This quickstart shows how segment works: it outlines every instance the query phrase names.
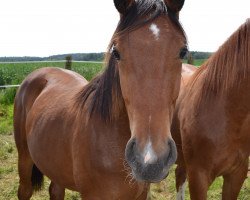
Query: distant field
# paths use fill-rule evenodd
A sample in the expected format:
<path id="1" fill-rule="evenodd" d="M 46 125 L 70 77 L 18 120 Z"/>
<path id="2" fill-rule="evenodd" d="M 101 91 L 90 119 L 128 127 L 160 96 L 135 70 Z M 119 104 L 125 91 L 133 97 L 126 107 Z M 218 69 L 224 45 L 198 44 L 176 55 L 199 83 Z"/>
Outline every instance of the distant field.
<path id="1" fill-rule="evenodd" d="M 197 66 L 201 66 L 206 60 L 207 59 L 196 59 L 193 61 L 193 65 Z M 183 63 L 187 63 L 187 60 L 183 60 Z"/>
<path id="2" fill-rule="evenodd" d="M 25 77 L 30 73 L 36 69 L 43 67 L 59 67 L 64 68 L 65 64 L 64 62 L 38 62 L 36 63 L 0 63 L 0 85 L 15 84 L 20 84 Z M 77 72 L 84 76 L 87 80 L 90 80 L 94 75 L 100 71 L 102 67 L 102 63 L 89 63 L 73 62 L 72 65 L 72 70 Z M 206 60 L 200 59 L 198 60 L 194 60 L 194 65 L 199 66 Z"/>
<path id="3" fill-rule="evenodd" d="M 197 59 L 195 60 L 194 61 L 194 65 L 196 66 L 200 66 L 207 60 L 203 59 Z"/>
<path id="4" fill-rule="evenodd" d="M 5 85 L 12 85 L 21 84 L 25 77 L 33 71 L 39 68 L 44 67 L 57 67 L 64 68 L 66 63 L 62 62 L 39 62 L 35 63 L 31 62 L 33 63 L 0 63 L 0 86 Z M 73 62 L 72 65 L 72 70 L 73 70 L 84 76 L 87 80 L 89 80 L 96 74 L 101 71 L 103 63 L 92 63 Z M 16 90 L 16 88 L 9 88 L 11 89 L 1 90 L 0 88 L 0 104 L 9 104 L 13 102 L 14 97 Z"/>
<path id="5" fill-rule="evenodd" d="M 36 63 L 0 63 L 0 85 L 9 84 L 20 84 L 25 77 L 30 73 L 36 69 L 43 67 L 59 67 L 64 68 L 65 64 L 64 62 L 38 62 Z M 103 64 L 99 63 L 85 63 L 73 62 L 72 65 L 72 70 L 73 70 L 81 74 L 88 80 L 101 70 Z"/>
<path id="6" fill-rule="evenodd" d="M 15 89 L 10 89 L 6 90 L 0 90 L 0 200 L 18 200 L 16 195 L 18 186 L 17 158 L 17 154 L 12 134 L 13 130 L 12 120 L 13 116 L 13 104 L 12 104 L 15 93 Z M 58 67 L 64 67 L 65 63 L 60 63 L 57 62 L 53 63 L 44 63 L 0 64 L 0 85 L 13 84 L 20 84 L 22 81 L 29 73 L 38 68 L 51 66 Z M 172 200 L 176 199 L 174 169 L 172 169 L 170 174 L 167 178 L 159 184 L 152 185 L 151 190 L 151 200 Z M 72 69 L 83 75 L 86 79 L 90 80 L 93 76 L 101 70 L 103 64 L 97 63 L 73 63 Z M 217 200 L 221 199 L 222 178 L 218 178 L 210 188 L 208 195 L 208 200 Z M 239 200 L 250 200 L 250 178 L 247 178 L 240 192 Z M 35 194 L 32 200 L 48 200 L 48 190 L 49 180 L 46 179 L 44 190 Z M 68 200 L 80 200 L 79 196 L 76 192 L 67 191 L 65 199 Z M 205 60 L 195 60 L 194 64 L 199 66 Z M 186 191 L 186 199 L 189 200 L 188 188 Z"/>

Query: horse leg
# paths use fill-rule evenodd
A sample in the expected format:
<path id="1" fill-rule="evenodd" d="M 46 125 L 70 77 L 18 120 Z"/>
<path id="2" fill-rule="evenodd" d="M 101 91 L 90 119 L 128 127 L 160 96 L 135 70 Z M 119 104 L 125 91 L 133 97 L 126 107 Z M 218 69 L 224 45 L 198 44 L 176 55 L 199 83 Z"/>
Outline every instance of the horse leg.
<path id="1" fill-rule="evenodd" d="M 32 179 L 32 173 L 34 164 L 30 156 L 25 136 L 25 132 L 20 132 L 19 127 L 15 127 L 15 137 L 16 145 L 18 152 L 18 166 L 19 178 L 18 197 L 19 200 L 29 200 L 31 197 L 33 192 Z"/>
<path id="2" fill-rule="evenodd" d="M 186 170 L 183 162 L 181 165 L 180 162 L 177 166 L 176 171 L 175 169 L 176 182 L 177 198 L 175 199 L 180 200 L 184 200 L 185 198 L 185 194 L 186 178 Z"/>
<path id="3" fill-rule="evenodd" d="M 208 173 L 206 171 L 193 167 L 192 169 L 188 169 L 187 171 L 188 175 L 188 179 L 190 194 L 191 199 L 194 200 L 206 200 L 207 198 L 207 192 L 211 182 L 208 177 Z"/>
<path id="4" fill-rule="evenodd" d="M 234 172 L 223 176 L 224 180 L 223 187 L 222 196 L 222 200 L 237 200 L 238 195 L 243 184 L 245 179 L 246 179 L 248 170 L 248 159 L 246 159 L 246 160 L 241 166 L 241 167 L 235 170 L 234 171 Z"/>
<path id="5" fill-rule="evenodd" d="M 32 169 L 34 164 L 29 155 L 21 153 L 19 153 L 18 166 L 19 176 L 20 178 L 18 192 L 18 199 L 21 200 L 29 200 L 31 197 L 33 192 L 32 181 Z"/>
<path id="6" fill-rule="evenodd" d="M 43 182 L 43 175 L 40 171 L 35 165 L 30 155 L 28 148 L 26 137 L 25 129 L 24 127 L 25 121 L 24 117 L 17 118 L 15 115 L 14 132 L 16 145 L 18 152 L 18 166 L 19 178 L 18 199 L 21 200 L 28 200 L 30 199 L 32 195 L 34 190 L 40 190 L 42 186 Z M 23 120 L 21 124 L 18 120 L 20 120 L 19 119 Z"/>
<path id="7" fill-rule="evenodd" d="M 65 188 L 62 187 L 51 181 L 51 183 L 49 187 L 50 200 L 64 200 L 65 192 Z"/>

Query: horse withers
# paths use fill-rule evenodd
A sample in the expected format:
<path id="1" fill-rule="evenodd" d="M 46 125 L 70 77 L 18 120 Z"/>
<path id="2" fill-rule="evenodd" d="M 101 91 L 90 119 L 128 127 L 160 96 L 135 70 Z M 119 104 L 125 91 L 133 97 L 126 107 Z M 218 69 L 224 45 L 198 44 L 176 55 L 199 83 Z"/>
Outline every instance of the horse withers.
<path id="1" fill-rule="evenodd" d="M 92 200 L 101 199 L 146 199 L 150 182 L 158 182 L 167 176 L 169 169 L 176 159 L 176 147 L 170 132 L 170 125 L 175 104 L 179 91 L 181 75 L 181 58 L 186 52 L 186 40 L 184 32 L 178 20 L 178 14 L 183 5 L 184 0 L 143 0 L 114 0 L 115 5 L 120 14 L 120 21 L 110 43 L 106 57 L 106 69 L 100 74 L 88 83 L 84 78 L 73 72 L 57 68 L 42 68 L 32 73 L 25 79 L 20 87 L 15 99 L 14 118 L 15 139 L 18 152 L 18 165 L 20 180 L 18 192 L 18 199 L 23 200 L 30 199 L 33 189 L 40 188 L 43 174 L 51 178 L 51 184 L 49 190 L 51 199 L 63 199 L 65 188 L 80 192 L 83 198 Z"/>
<path id="2" fill-rule="evenodd" d="M 186 178 L 188 179 L 191 198 L 193 200 L 205 200 L 207 197 L 207 190 L 217 176 L 223 176 L 224 181 L 222 195 L 222 200 L 236 200 L 244 181 L 247 176 L 248 166 L 248 159 L 250 152 L 250 51 L 250 19 L 245 23 L 219 48 L 219 50 L 210 57 L 207 62 L 200 67 L 181 89 L 180 95 L 178 99 L 171 130 L 177 146 L 178 154 L 176 174 L 176 185 L 178 192 L 178 199 L 184 199 L 184 187 Z"/>

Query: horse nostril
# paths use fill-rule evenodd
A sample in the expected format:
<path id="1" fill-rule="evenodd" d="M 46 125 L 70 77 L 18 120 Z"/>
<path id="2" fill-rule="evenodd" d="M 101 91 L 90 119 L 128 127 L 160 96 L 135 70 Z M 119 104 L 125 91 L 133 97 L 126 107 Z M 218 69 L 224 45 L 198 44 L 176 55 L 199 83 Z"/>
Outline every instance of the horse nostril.
<path id="1" fill-rule="evenodd" d="M 128 162 L 133 162 L 135 159 L 136 145 L 136 141 L 133 137 L 133 139 L 130 139 L 130 140 L 127 144 L 125 152 L 125 157 Z"/>
<path id="2" fill-rule="evenodd" d="M 165 141 L 165 150 L 164 150 L 157 154 L 150 140 L 145 146 L 143 150 L 138 149 L 138 144 L 135 138 L 133 138 L 128 141 L 125 152 L 125 157 L 127 162 L 131 168 L 132 170 L 133 176 L 138 180 L 153 182 L 156 182 L 161 180 L 166 177 L 171 166 L 175 163 L 177 156 L 176 147 L 174 141 L 171 139 L 167 141 Z"/>
<path id="3" fill-rule="evenodd" d="M 167 153 L 167 163 L 165 164 L 170 165 L 171 165 L 175 163 L 177 158 L 177 151 L 175 142 L 171 139 L 168 141 L 168 145 L 169 149 Z"/>

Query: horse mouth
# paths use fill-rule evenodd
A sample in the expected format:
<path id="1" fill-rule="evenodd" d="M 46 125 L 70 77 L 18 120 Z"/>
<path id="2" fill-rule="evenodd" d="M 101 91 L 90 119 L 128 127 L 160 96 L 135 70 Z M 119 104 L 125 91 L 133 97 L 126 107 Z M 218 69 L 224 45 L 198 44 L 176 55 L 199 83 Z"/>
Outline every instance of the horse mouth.
<path id="1" fill-rule="evenodd" d="M 167 158 L 168 159 L 158 160 L 156 163 L 152 164 L 145 165 L 135 160 L 131 163 L 128 165 L 131 167 L 132 175 L 137 181 L 142 182 L 156 183 L 161 181 L 166 178 L 169 174 L 169 171 L 171 167 L 174 163 L 174 159 L 172 158 L 172 154 L 170 153 Z"/>
<path id="2" fill-rule="evenodd" d="M 135 180 L 139 181 L 140 182 L 155 183 L 157 183 L 165 179 L 169 174 L 169 172 L 168 172 L 165 174 L 160 174 L 156 177 L 153 177 L 143 176 L 143 174 L 139 174 L 133 170 L 132 169 L 132 174 Z"/>

